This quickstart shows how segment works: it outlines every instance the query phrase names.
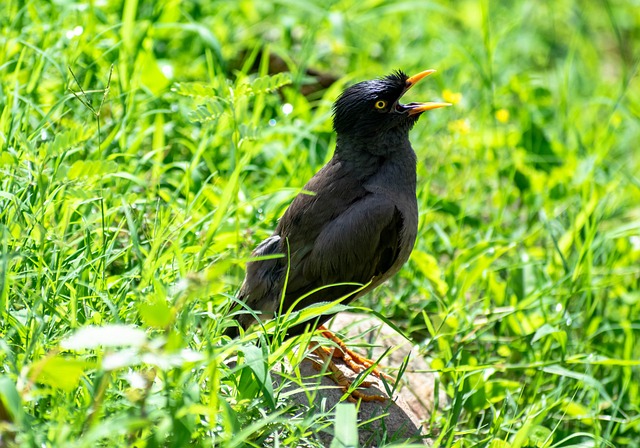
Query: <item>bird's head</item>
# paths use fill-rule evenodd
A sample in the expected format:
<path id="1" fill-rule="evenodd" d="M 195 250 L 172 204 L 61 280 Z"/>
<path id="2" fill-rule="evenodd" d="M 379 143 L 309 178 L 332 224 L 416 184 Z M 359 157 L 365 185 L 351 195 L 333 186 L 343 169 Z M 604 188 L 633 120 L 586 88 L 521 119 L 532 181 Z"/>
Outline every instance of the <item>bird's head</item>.
<path id="1" fill-rule="evenodd" d="M 427 70 L 410 77 L 401 71 L 397 71 L 385 77 L 373 80 L 360 82 L 348 88 L 343 92 L 334 105 L 334 128 L 338 135 L 352 135 L 360 138 L 375 137 L 381 133 L 396 129 L 407 134 L 418 119 L 422 112 L 450 105 L 449 103 L 433 102 L 400 104 L 400 98 L 417 82 L 435 72 L 435 70 Z"/>

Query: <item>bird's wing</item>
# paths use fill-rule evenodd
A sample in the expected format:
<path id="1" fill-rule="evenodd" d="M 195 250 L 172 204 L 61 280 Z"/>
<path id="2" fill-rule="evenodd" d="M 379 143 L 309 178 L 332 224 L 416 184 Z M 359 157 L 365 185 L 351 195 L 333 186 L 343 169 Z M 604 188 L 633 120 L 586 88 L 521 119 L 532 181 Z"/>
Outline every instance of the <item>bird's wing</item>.
<path id="1" fill-rule="evenodd" d="M 278 288 L 279 269 L 282 262 L 282 258 L 267 259 L 252 261 L 247 264 L 247 270 L 245 280 L 242 286 L 240 294 L 241 297 L 246 295 L 250 292 L 250 296 L 260 297 L 264 297 L 271 291 Z M 279 235 L 273 235 L 260 243 L 252 253 L 252 258 L 265 257 L 271 255 L 281 255 L 281 239 Z"/>
<path id="2" fill-rule="evenodd" d="M 393 202 L 380 194 L 368 194 L 353 203 L 336 217 L 325 224 L 315 240 L 309 242 L 302 250 L 301 257 L 291 255 L 291 272 L 287 286 L 287 302 L 295 300 L 301 295 L 319 287 L 344 282 L 355 282 L 364 284 L 386 273 L 394 264 L 398 257 L 403 221 L 402 215 Z M 332 295 L 330 287 L 325 293 L 316 294 L 300 304 L 304 305 L 322 300 L 334 300 L 344 293 L 344 288 L 336 290 Z"/>
<path id="3" fill-rule="evenodd" d="M 281 237 L 276 234 L 264 240 L 252 253 L 252 257 L 257 258 L 273 255 L 281 257 L 251 261 L 247 265 L 246 276 L 238 294 L 238 299 L 243 302 L 251 309 L 262 313 L 264 318 L 270 318 L 279 301 L 283 284 L 284 272 L 286 265 L 282 255 Z M 250 314 L 241 314 L 237 319 L 245 329 L 255 321 Z"/>

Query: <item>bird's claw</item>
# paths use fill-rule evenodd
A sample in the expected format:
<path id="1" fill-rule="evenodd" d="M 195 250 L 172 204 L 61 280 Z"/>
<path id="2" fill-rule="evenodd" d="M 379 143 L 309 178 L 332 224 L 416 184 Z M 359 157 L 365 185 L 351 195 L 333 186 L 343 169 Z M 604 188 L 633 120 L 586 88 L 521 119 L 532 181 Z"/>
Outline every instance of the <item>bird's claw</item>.
<path id="1" fill-rule="evenodd" d="M 342 359 L 340 355 L 335 356 L 337 351 L 320 346 L 316 348 L 313 352 L 319 357 L 321 361 L 313 361 L 314 368 L 320 370 L 326 362 L 327 369 L 331 374 L 333 380 L 343 391 L 347 396 L 347 400 L 355 403 L 359 400 L 366 402 L 374 401 L 385 402 L 388 398 L 382 395 L 371 395 L 363 393 L 353 387 L 353 381 L 346 377 L 342 371 L 337 366 L 334 361 L 334 358 Z M 374 384 L 369 381 L 363 381 L 357 386 L 366 388 L 370 387 Z"/>
<path id="2" fill-rule="evenodd" d="M 319 329 L 324 336 L 334 342 L 338 347 L 330 348 L 322 346 L 316 347 L 313 351 L 321 361 L 314 361 L 314 367 L 319 371 L 325 362 L 328 370 L 330 372 L 333 380 L 347 395 L 347 399 L 352 402 L 356 402 L 360 400 L 367 402 L 374 401 L 385 402 L 388 397 L 381 395 L 371 395 L 363 393 L 353 387 L 353 381 L 346 377 L 344 373 L 338 368 L 334 361 L 336 359 L 342 359 L 349 369 L 358 374 L 370 369 L 370 373 L 379 378 L 383 378 L 394 385 L 394 379 L 378 369 L 373 361 L 349 349 L 345 343 L 322 325 Z M 373 383 L 369 381 L 363 381 L 358 386 L 366 388 L 373 386 Z"/>
<path id="3" fill-rule="evenodd" d="M 383 378 L 388 382 L 393 385 L 395 384 L 395 379 L 387 374 L 381 371 L 378 365 L 372 360 L 361 355 L 347 347 L 345 343 L 332 332 L 323 325 L 318 328 L 323 336 L 332 341 L 341 349 L 337 352 L 335 352 L 332 356 L 343 360 L 351 370 L 358 374 L 368 369 L 372 368 L 371 373 L 378 378 Z M 326 350 L 329 351 L 328 347 Z"/>

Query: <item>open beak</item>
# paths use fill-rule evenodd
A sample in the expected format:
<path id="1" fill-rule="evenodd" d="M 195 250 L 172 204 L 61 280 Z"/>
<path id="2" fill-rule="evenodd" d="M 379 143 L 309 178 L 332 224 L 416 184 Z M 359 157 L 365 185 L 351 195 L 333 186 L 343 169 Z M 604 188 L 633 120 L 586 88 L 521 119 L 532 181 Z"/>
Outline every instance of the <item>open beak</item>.
<path id="1" fill-rule="evenodd" d="M 429 69 L 421 72 L 415 75 L 408 78 L 406 82 L 407 86 L 407 90 L 408 89 L 414 85 L 422 79 L 436 72 L 437 71 L 433 69 Z"/>
<path id="2" fill-rule="evenodd" d="M 404 110 L 409 115 L 415 115 L 430 110 L 453 105 L 451 103 L 441 102 L 427 102 L 423 103 L 411 103 L 402 105 L 398 104 L 398 107 Z M 436 70 L 430 69 L 431 70 L 426 70 L 408 78 L 406 82 L 406 87 L 403 94 L 424 78 L 436 72 Z"/>

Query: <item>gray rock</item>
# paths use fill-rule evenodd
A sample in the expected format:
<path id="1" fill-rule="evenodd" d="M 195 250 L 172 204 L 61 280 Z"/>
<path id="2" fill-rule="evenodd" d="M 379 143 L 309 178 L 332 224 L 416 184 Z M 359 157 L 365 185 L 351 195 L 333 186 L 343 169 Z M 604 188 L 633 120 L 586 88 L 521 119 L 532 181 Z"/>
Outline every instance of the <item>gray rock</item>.
<path id="1" fill-rule="evenodd" d="M 396 387 L 370 374 L 365 380 L 371 383 L 371 387 L 358 389 L 364 393 L 393 397 L 383 402 L 374 401 L 357 403 L 359 428 L 358 432 L 360 447 L 372 447 L 389 442 L 413 442 L 429 444 L 424 435 L 422 422 L 428 421 L 434 406 L 434 375 L 427 372 L 428 367 L 423 358 L 417 355 L 410 342 L 387 325 L 370 315 L 341 312 L 329 324 L 329 328 L 344 336 L 350 348 L 375 360 L 385 354 L 380 363 L 384 372 L 395 378 L 399 368 L 408 357 L 407 366 Z M 310 355 L 299 364 L 299 374 L 303 384 L 292 382 L 285 387 L 294 403 L 310 408 L 310 412 L 320 412 L 325 413 L 332 410 L 342 399 L 344 393 L 327 375 L 323 375 L 314 363 L 315 355 Z M 323 445 L 329 446 L 333 438 L 332 427 L 316 436 Z M 336 364 L 344 375 L 352 379 L 358 377 L 341 360 L 337 360 Z M 281 371 L 274 369 L 273 374 L 279 383 Z M 284 366 L 284 372 L 292 372 L 291 366 Z M 288 378 L 299 376 L 292 374 Z"/>

